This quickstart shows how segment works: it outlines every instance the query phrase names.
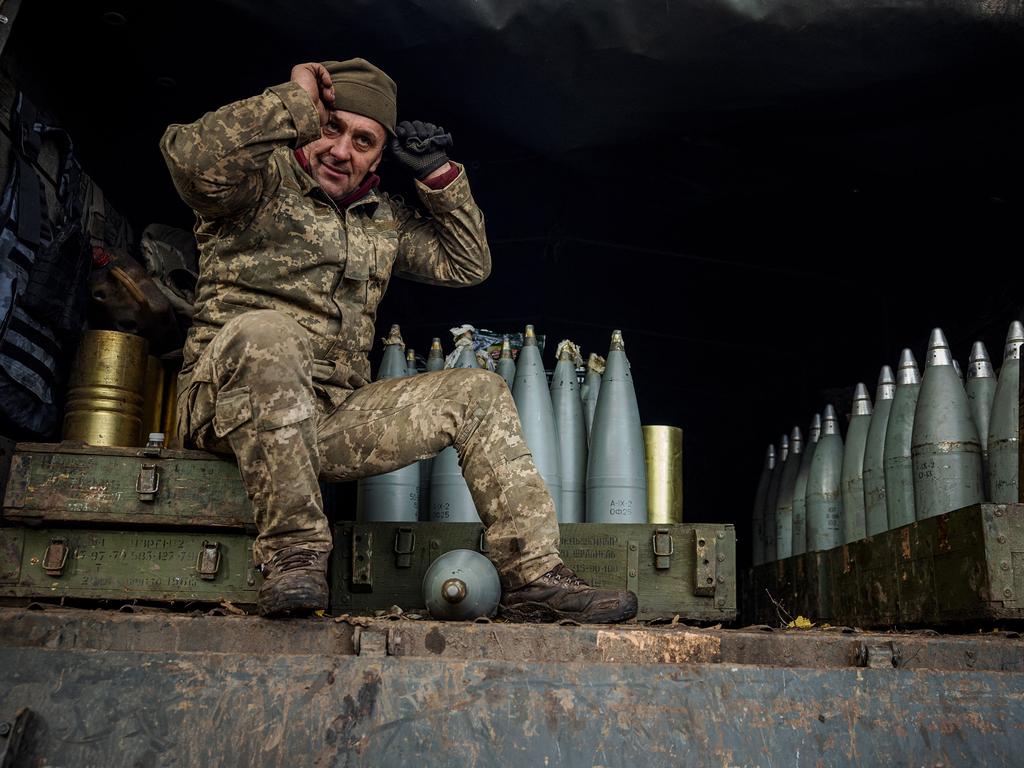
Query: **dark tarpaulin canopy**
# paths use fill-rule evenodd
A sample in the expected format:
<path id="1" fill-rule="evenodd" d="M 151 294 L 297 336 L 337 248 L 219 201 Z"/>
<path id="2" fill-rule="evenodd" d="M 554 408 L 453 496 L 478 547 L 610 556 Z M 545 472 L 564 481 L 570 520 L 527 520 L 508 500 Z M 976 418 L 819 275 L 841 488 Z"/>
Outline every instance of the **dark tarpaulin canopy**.
<path id="1" fill-rule="evenodd" d="M 1021 222 L 1024 118 L 1024 4 L 1019 0 L 912 2 L 701 0 L 649 2 L 329 2 L 153 2 L 31 0 L 20 12 L 6 54 L 8 68 L 67 124 L 87 170 L 140 229 L 152 220 L 190 227 L 191 214 L 175 196 L 156 146 L 163 128 L 282 81 L 299 62 L 364 55 L 398 81 L 400 117 L 433 120 L 453 131 L 456 158 L 467 164 L 478 200 L 487 214 L 496 268 L 486 285 L 458 293 L 395 281 L 382 307 L 380 326 L 399 321 L 406 339 L 419 349 L 458 322 L 514 331 L 529 321 L 554 338 L 573 337 L 586 351 L 604 351 L 612 327 L 624 329 L 645 423 L 675 423 L 685 428 L 686 517 L 746 522 L 765 445 L 795 424 L 805 427 L 827 395 L 846 400 L 858 379 L 873 386 L 881 364 L 895 365 L 900 348 L 910 346 L 921 360 L 930 326 L 943 325 L 960 360 L 978 337 L 998 356 L 1007 324 L 1020 312 L 1019 226 Z M 384 164 L 385 187 L 411 193 L 401 171 Z"/>

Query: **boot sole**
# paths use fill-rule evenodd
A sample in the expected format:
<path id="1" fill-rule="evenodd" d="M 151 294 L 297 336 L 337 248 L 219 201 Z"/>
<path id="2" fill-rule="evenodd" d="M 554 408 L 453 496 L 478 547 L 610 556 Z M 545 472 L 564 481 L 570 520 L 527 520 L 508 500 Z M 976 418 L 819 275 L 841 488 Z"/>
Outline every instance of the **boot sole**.
<path id="1" fill-rule="evenodd" d="M 526 623 L 552 623 L 564 620 L 570 620 L 583 624 L 596 624 L 619 623 L 634 618 L 637 612 L 637 607 L 635 603 L 631 606 L 620 606 L 617 610 L 597 611 L 590 615 L 584 615 L 580 612 L 568 612 L 555 609 L 544 603 L 532 602 L 523 602 L 510 606 L 500 605 L 500 615 L 508 621 Z"/>
<path id="2" fill-rule="evenodd" d="M 258 609 L 260 616 L 267 618 L 296 617 L 307 616 L 319 610 L 326 610 L 327 604 L 327 597 L 326 592 L 319 590 L 312 592 L 308 589 L 296 589 L 292 590 L 275 590 L 273 596 L 260 595 L 258 599 Z"/>

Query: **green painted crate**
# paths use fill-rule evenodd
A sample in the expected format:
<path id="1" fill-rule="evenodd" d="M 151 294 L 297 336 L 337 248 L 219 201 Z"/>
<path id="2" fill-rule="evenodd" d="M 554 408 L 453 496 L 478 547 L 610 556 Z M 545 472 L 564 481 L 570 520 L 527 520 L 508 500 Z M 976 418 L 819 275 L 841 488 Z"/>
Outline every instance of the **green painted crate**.
<path id="1" fill-rule="evenodd" d="M 136 448 L 108 448 L 66 443 L 56 444 L 19 443 L 11 458 L 0 525 L 0 597 L 30 599 L 56 598 L 134 601 L 254 604 L 261 579 L 252 562 L 251 547 L 255 533 L 250 506 L 236 464 L 203 452 Z"/>
<path id="2" fill-rule="evenodd" d="M 628 587 L 639 595 L 639 619 L 670 619 L 675 616 L 694 621 L 731 621 L 736 615 L 735 531 L 732 525 L 561 524 L 561 553 L 567 565 L 596 587 Z M 383 611 L 396 604 L 404 610 L 422 610 L 421 581 L 427 568 L 439 555 L 456 548 L 484 551 L 482 525 L 467 523 L 342 523 L 335 526 L 331 579 L 332 609 L 334 613 Z"/>
<path id="3" fill-rule="evenodd" d="M 834 611 L 837 621 L 856 626 L 939 625 L 978 621 L 1024 619 L 1024 505 L 982 503 L 916 522 L 830 551 Z"/>
<path id="4" fill-rule="evenodd" d="M 242 529 L 254 530 L 251 508 L 236 463 L 205 452 L 167 449 L 111 448 L 69 443 L 56 444 L 18 443 L 12 458 L 3 505 L 3 520 L 9 523 L 50 523 L 54 522 Z"/>
<path id="5" fill-rule="evenodd" d="M 261 577 L 253 565 L 251 553 L 252 536 L 222 531 L 204 532 L 126 531 L 109 529 L 0 527 L 0 598 L 56 598 L 183 603 L 187 602 L 255 604 Z"/>

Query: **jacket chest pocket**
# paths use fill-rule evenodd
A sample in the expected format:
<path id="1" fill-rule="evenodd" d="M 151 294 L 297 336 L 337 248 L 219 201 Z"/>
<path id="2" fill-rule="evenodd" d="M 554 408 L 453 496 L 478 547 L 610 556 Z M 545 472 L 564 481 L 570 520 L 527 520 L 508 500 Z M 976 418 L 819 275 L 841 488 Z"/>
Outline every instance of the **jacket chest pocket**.
<path id="1" fill-rule="evenodd" d="M 344 276 L 356 293 L 361 296 L 370 312 L 374 311 L 388 285 L 398 246 L 398 232 L 369 232 L 359 229 L 353 229 L 348 232 L 347 259 L 344 268 Z"/>

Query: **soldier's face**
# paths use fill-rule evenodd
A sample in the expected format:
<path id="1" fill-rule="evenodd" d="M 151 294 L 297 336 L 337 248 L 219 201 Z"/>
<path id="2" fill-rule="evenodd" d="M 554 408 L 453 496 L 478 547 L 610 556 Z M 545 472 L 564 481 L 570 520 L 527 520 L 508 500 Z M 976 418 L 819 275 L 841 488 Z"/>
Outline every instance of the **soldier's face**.
<path id="1" fill-rule="evenodd" d="M 342 110 L 331 111 L 327 125 L 323 126 L 321 138 L 304 147 L 313 176 L 332 199 L 340 199 L 357 189 L 368 173 L 375 171 L 381 160 L 386 135 L 383 127 L 373 119 Z"/>

